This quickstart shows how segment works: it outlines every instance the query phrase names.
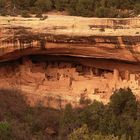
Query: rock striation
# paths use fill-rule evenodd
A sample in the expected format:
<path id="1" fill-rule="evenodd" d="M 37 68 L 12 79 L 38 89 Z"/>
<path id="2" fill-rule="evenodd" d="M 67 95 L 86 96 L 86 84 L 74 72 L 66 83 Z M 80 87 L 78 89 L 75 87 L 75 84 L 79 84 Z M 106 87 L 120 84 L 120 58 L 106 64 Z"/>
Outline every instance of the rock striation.
<path id="1" fill-rule="evenodd" d="M 12 17 L 0 17 L 0 88 L 5 88 L 20 89 L 27 98 L 27 100 L 31 105 L 35 105 L 36 103 L 40 102 L 44 105 L 56 108 L 60 108 L 64 106 L 68 103 L 72 103 L 74 106 L 78 106 L 81 95 L 92 100 L 96 99 L 105 103 L 109 102 L 109 98 L 114 91 L 119 88 L 130 87 L 139 100 L 140 94 L 140 27 L 140 18 L 116 19 L 84 18 L 80 17 L 48 15 L 48 19 Z"/>

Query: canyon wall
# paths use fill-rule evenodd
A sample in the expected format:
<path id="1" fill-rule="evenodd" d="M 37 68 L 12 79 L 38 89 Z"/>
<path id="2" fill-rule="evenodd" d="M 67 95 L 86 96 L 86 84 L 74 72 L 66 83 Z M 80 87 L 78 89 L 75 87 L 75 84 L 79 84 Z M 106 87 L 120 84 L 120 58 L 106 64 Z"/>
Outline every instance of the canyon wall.
<path id="1" fill-rule="evenodd" d="M 78 106 L 80 98 L 84 95 L 88 99 L 94 100 L 95 99 L 107 103 L 109 98 L 116 89 L 130 87 L 138 99 L 140 98 L 140 53 L 140 18 L 124 19 L 110 19 L 88 18 L 65 16 L 60 16 L 50 15 L 45 19 L 13 17 L 0 17 L 0 88 L 8 88 L 21 90 L 23 94 L 27 97 L 27 101 L 30 105 L 34 105 L 40 103 L 46 106 L 50 106 L 56 108 L 60 108 L 65 106 L 65 104 L 70 103 L 74 106 Z"/>

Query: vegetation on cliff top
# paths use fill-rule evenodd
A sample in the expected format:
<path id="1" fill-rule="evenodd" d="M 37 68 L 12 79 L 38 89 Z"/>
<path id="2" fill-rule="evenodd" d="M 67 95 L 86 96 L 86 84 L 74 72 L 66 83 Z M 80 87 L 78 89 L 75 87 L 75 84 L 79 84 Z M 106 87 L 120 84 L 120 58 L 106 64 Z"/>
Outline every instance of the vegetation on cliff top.
<path id="1" fill-rule="evenodd" d="M 99 17 L 131 17 L 140 14 L 140 0 L 0 0 L 0 14 L 3 15 L 15 15 L 19 14 L 23 15 L 26 13 L 30 14 L 33 13 L 44 13 L 48 11 L 54 10 L 61 11 L 66 11 L 71 15 L 79 16 L 94 17 L 92 16 Z"/>
<path id="2" fill-rule="evenodd" d="M 121 89 L 116 91 L 111 97 L 109 104 L 105 105 L 103 103 L 95 101 L 88 103 L 81 108 L 74 109 L 70 104 L 66 105 L 65 109 L 58 110 L 50 109 L 44 107 L 39 104 L 34 107 L 31 107 L 26 103 L 27 101 L 23 95 L 18 91 L 0 90 L 0 140 L 61 140 L 140 140 L 140 103 L 137 102 L 135 97 L 130 89 Z"/>

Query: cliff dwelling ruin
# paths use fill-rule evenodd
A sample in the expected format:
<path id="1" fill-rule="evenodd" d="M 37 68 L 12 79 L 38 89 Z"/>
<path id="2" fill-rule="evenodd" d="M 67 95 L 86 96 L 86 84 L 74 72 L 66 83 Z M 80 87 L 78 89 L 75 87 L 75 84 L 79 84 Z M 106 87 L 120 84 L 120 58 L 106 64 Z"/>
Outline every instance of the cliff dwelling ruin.
<path id="1" fill-rule="evenodd" d="M 5 88 L 17 90 L 21 90 L 27 99 L 29 104 L 34 105 L 40 102 L 41 103 L 46 106 L 50 106 L 56 108 L 60 108 L 64 106 L 68 103 L 70 103 L 74 106 L 78 106 L 80 98 L 83 93 L 88 99 L 101 101 L 107 103 L 110 97 L 115 90 L 121 88 L 131 88 L 138 100 L 140 97 L 140 36 L 140 19 L 111 19 L 77 18 L 66 16 L 66 18 L 49 16 L 46 20 L 42 21 L 35 19 L 14 18 L 8 19 L 11 22 L 7 22 L 6 16 L 2 21 L 0 29 L 0 88 Z M 60 21 L 55 25 L 57 20 Z M 102 27 L 105 29 L 101 31 Z"/>
<path id="2" fill-rule="evenodd" d="M 108 61 L 101 65 L 98 61 L 104 61 L 106 60 L 87 59 L 85 63 L 83 58 L 70 57 L 62 56 L 50 56 L 36 55 L 34 56 L 27 56 L 11 62 L 5 62 L 1 63 L 0 70 L 0 88 L 6 87 L 7 88 L 16 89 L 20 90 L 25 93 L 28 98 L 28 102 L 32 105 L 36 104 L 39 101 L 43 103 L 44 105 L 57 107 L 58 105 L 63 106 L 68 103 L 75 105 L 73 106 L 78 106 L 81 95 L 84 93 L 87 99 L 103 101 L 105 103 L 109 102 L 109 98 L 116 89 L 130 87 L 135 93 L 137 97 L 139 97 L 140 87 L 140 74 L 136 72 L 131 72 L 132 64 L 123 63 L 119 63 L 118 69 L 106 67 L 107 62 L 110 66 L 112 62 Z M 134 66 L 135 70 L 137 70 L 138 66 Z M 122 70 L 121 68 L 126 68 L 129 70 Z"/>

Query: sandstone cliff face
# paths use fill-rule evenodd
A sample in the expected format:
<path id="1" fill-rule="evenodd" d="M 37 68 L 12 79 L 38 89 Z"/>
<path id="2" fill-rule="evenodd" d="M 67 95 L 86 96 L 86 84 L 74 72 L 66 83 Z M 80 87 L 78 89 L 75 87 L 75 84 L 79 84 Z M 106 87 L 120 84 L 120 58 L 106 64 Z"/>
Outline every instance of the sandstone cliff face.
<path id="1" fill-rule="evenodd" d="M 81 94 L 93 100 L 96 99 L 107 103 L 112 92 L 119 88 L 130 87 L 139 99 L 140 95 L 140 85 L 139 87 L 140 73 L 139 65 L 140 57 L 140 19 L 137 18 L 133 19 L 109 19 L 87 18 L 63 16 L 55 16 L 49 15 L 47 19 L 43 20 L 32 18 L 26 19 L 18 17 L 19 18 L 7 17 L 0 17 L 0 60 L 1 64 L 0 69 L 0 88 L 4 88 L 21 89 L 26 96 L 30 104 L 33 105 L 41 101 L 44 105 L 58 108 L 63 106 L 67 103 L 71 103 L 77 107 Z"/>

